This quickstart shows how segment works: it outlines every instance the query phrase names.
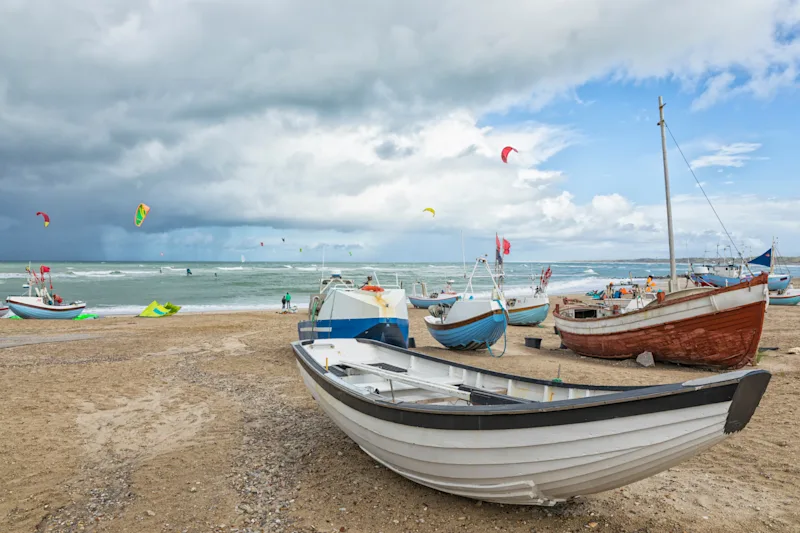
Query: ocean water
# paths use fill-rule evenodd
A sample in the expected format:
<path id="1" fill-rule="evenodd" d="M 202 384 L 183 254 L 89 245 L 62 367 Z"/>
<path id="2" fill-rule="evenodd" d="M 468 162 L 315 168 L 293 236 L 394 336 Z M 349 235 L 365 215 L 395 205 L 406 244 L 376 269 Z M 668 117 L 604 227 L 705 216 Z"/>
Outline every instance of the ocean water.
<path id="1" fill-rule="evenodd" d="M 339 269 L 344 277 L 360 283 L 373 273 L 383 285 L 395 283 L 395 274 L 410 294 L 413 281 L 425 281 L 429 290 L 439 290 L 449 278 L 454 280 L 453 288 L 460 292 L 466 284 L 462 263 L 421 264 L 417 263 L 333 263 L 325 266 L 308 263 L 201 263 L 191 264 L 169 263 L 70 263 L 49 263 L 55 292 L 68 301 L 81 300 L 87 302 L 87 311 L 101 315 L 136 315 L 154 299 L 162 303 L 169 301 L 183 307 L 181 312 L 200 312 L 279 309 L 282 295 L 290 291 L 294 305 L 307 306 L 310 295 L 318 291 L 320 278 L 332 269 Z M 665 276 L 670 272 L 668 263 L 614 263 L 592 262 L 514 263 L 506 261 L 506 287 L 508 295 L 520 294 L 531 285 L 531 275 L 538 277 L 542 269 L 550 265 L 553 271 L 548 291 L 552 295 L 579 293 L 604 287 L 610 282 L 628 278 L 641 279 L 648 275 Z M 26 282 L 25 263 L 0 263 L 0 298 L 26 293 L 22 286 Z M 491 285 L 488 275 L 473 279 L 474 293 L 488 293 Z M 687 264 L 677 266 L 679 274 L 687 271 Z M 790 267 L 795 275 L 800 275 L 800 267 Z M 186 267 L 191 268 L 193 276 L 186 276 Z M 37 272 L 40 264 L 32 264 Z"/>

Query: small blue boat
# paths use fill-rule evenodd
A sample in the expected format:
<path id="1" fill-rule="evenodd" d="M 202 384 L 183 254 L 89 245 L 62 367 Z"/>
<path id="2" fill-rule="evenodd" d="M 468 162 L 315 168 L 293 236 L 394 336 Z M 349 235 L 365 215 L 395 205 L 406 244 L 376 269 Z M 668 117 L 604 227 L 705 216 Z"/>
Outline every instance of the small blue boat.
<path id="1" fill-rule="evenodd" d="M 400 288 L 385 288 L 373 281 L 373 276 L 369 277 L 366 284 L 356 287 L 352 280 L 343 279 L 339 271 L 332 271 L 329 279 L 322 280 L 320 284 L 320 293 L 312 296 L 309 307 L 309 319 L 298 323 L 298 336 L 300 340 L 347 338 L 372 339 L 403 348 L 408 348 L 409 325 L 405 291 Z"/>
<path id="2" fill-rule="evenodd" d="M 769 305 L 792 306 L 800 304 L 800 290 L 789 289 L 782 293 L 774 293 L 770 292 L 769 297 Z"/>
<path id="3" fill-rule="evenodd" d="M 429 332 L 434 339 L 445 347 L 455 350 L 474 350 L 492 347 L 503 335 L 507 326 L 507 314 L 501 300 L 462 300 L 453 305 L 447 314 L 439 316 L 426 316 L 425 321 Z"/>
<path id="4" fill-rule="evenodd" d="M 510 325 L 527 326 L 537 325 L 546 319 L 549 309 L 549 302 L 545 296 L 543 302 L 539 301 L 533 302 L 524 301 L 516 306 L 520 299 L 512 303 L 512 299 L 508 301 L 509 305 L 508 310 L 508 320 Z"/>
<path id="5" fill-rule="evenodd" d="M 440 292 L 435 292 L 428 294 L 425 282 L 415 282 L 413 286 L 413 290 L 412 294 L 408 296 L 409 301 L 413 307 L 420 309 L 427 309 L 433 305 L 440 304 L 448 306 L 452 306 L 459 298 L 458 294 L 452 289 L 453 280 L 448 280 L 444 289 Z M 420 292 L 416 292 L 419 286 Z"/>
<path id="6" fill-rule="evenodd" d="M 429 307 L 430 316 L 425 316 L 424 321 L 429 332 L 434 339 L 447 348 L 455 350 L 475 350 L 484 348 L 488 349 L 504 335 L 508 324 L 507 305 L 484 257 L 478 258 L 471 274 L 468 279 L 466 288 L 460 299 L 450 306 L 438 305 Z M 485 268 L 494 286 L 491 299 L 476 299 L 472 296 L 466 297 L 472 287 L 472 281 L 479 264 Z"/>
<path id="7" fill-rule="evenodd" d="M 409 301 L 413 307 L 421 309 L 426 309 L 433 305 L 439 304 L 451 306 L 458 300 L 457 294 L 456 296 L 441 298 L 428 298 L 416 296 L 408 296 Z"/>

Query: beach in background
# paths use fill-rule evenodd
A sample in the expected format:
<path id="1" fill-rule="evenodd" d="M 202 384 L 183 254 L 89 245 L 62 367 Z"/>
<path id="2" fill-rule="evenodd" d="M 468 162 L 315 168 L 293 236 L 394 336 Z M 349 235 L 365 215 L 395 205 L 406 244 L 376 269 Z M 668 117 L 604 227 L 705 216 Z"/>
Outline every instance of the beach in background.
<path id="1" fill-rule="evenodd" d="M 324 266 L 320 263 L 177 263 L 49 262 L 55 291 L 67 301 L 81 300 L 87 302 L 87 313 L 95 313 L 101 316 L 137 314 L 154 299 L 162 303 L 169 301 L 182 306 L 181 313 L 280 309 L 282 295 L 290 291 L 294 305 L 307 306 L 310 295 L 317 292 L 321 275 L 327 277 L 332 269 L 340 269 L 343 276 L 359 283 L 374 273 L 382 284 L 395 284 L 395 274 L 410 294 L 414 281 L 425 281 L 429 291 L 440 290 L 448 279 L 454 280 L 453 288 L 462 292 L 466 283 L 463 263 L 331 263 Z M 632 262 L 547 262 L 524 263 L 506 261 L 505 266 L 507 296 L 521 295 L 531 284 L 531 275 L 537 280 L 543 268 L 551 267 L 553 273 L 547 290 L 551 295 L 581 294 L 631 277 L 640 280 L 649 275 L 661 277 L 669 275 L 669 264 L 665 262 L 650 263 Z M 0 297 L 23 294 L 27 262 L 0 262 Z M 472 283 L 476 292 L 488 294 L 492 284 L 484 271 L 479 273 Z M 680 276 L 687 271 L 687 264 L 680 264 L 677 269 Z M 800 267 L 789 267 L 794 275 L 800 275 Z M 30 264 L 38 273 L 39 262 Z M 472 263 L 466 263 L 467 272 L 471 272 Z M 186 276 L 186 268 L 191 268 L 192 276 Z"/>

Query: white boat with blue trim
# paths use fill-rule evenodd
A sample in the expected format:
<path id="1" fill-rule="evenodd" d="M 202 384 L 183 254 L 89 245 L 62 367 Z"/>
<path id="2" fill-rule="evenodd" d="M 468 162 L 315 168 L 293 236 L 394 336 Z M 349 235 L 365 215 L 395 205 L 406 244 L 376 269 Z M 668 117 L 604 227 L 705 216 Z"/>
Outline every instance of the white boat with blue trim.
<path id="1" fill-rule="evenodd" d="M 517 326 L 531 326 L 538 325 L 546 319 L 550 306 L 546 288 L 552 273 L 550 266 L 545 270 L 543 270 L 540 276 L 538 285 L 532 285 L 530 288 L 530 294 L 524 294 L 520 296 L 506 297 L 509 324 Z"/>
<path id="2" fill-rule="evenodd" d="M 448 280 L 446 285 L 441 291 L 429 293 L 427 291 L 427 286 L 425 282 L 414 282 L 412 289 L 412 293 L 408 297 L 409 301 L 413 307 L 420 309 L 426 309 L 433 305 L 440 304 L 452 306 L 459 298 L 459 294 L 452 289 L 453 280 Z"/>
<path id="3" fill-rule="evenodd" d="M 49 277 L 50 268 L 42 264 L 40 268 L 40 277 L 28 266 L 26 270 L 30 276 L 27 285 L 28 292 L 25 296 L 9 296 L 6 300 L 9 309 L 18 317 L 24 319 L 73 319 L 81 315 L 85 309 L 87 303 L 80 301 L 76 301 L 69 303 L 65 303 L 62 297 L 52 292 L 53 288 L 52 281 Z M 45 274 L 48 274 L 48 280 L 45 280 Z"/>
<path id="4" fill-rule="evenodd" d="M 800 304 L 800 289 L 794 289 L 791 285 L 784 291 L 769 292 L 769 305 L 790 306 L 794 306 Z"/>
<path id="5" fill-rule="evenodd" d="M 501 292 L 495 282 L 485 258 L 481 257 L 477 259 L 464 291 L 460 299 L 451 305 L 435 305 L 428 308 L 430 315 L 424 317 L 426 327 L 433 338 L 447 348 L 455 350 L 465 350 L 490 349 L 505 333 L 508 321 L 506 304 Z M 472 281 L 479 266 L 485 266 L 493 285 L 491 298 L 479 299 L 472 295 Z"/>
<path id="6" fill-rule="evenodd" d="M 352 280 L 342 278 L 341 271 L 332 270 L 329 279 L 321 279 L 319 293 L 311 296 L 308 312 L 310 318 L 298 324 L 299 340 L 345 338 L 367 338 L 402 347 L 408 347 L 409 325 L 405 290 L 397 284 L 393 288 L 381 286 L 377 279 L 377 275 L 369 276 L 366 283 L 357 287 Z"/>
<path id="7" fill-rule="evenodd" d="M 746 427 L 756 409 L 772 376 L 767 371 L 755 369 L 706 376 L 681 383 L 649 386 L 593 386 L 519 376 L 486 370 L 363 339 L 336 339 L 292 343 L 301 377 L 322 411 L 370 457 L 394 472 L 414 482 L 450 494 L 494 503 L 550 506 L 578 497 L 618 488 L 662 472 L 714 446 Z"/>

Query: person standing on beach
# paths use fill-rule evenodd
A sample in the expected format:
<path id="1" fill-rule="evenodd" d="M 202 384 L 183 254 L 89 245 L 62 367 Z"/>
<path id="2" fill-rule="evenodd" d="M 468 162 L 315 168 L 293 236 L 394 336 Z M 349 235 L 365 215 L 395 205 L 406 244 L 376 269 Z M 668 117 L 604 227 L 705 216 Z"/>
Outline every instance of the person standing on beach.
<path id="1" fill-rule="evenodd" d="M 291 296 L 289 292 L 287 292 L 285 296 L 286 304 L 286 308 L 289 309 L 291 308 Z"/>
<path id="2" fill-rule="evenodd" d="M 286 307 L 286 298 L 285 294 L 282 298 L 281 303 L 282 301 L 282 309 L 283 311 Z"/>

